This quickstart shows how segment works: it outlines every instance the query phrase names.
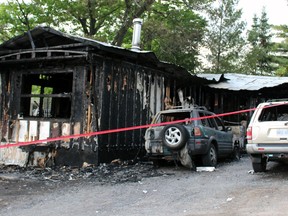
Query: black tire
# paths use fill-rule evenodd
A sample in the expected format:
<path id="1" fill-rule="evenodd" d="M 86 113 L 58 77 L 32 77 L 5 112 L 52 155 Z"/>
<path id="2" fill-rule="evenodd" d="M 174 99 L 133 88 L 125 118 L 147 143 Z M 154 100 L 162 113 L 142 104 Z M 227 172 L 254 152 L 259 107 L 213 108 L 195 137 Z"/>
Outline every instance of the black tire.
<path id="1" fill-rule="evenodd" d="M 162 141 L 165 146 L 172 150 L 178 150 L 182 149 L 185 145 L 189 137 L 188 134 L 188 132 L 184 126 L 176 124 L 171 124 L 173 125 L 169 125 L 165 126 L 161 132 Z"/>
<path id="2" fill-rule="evenodd" d="M 216 149 L 214 145 L 212 144 L 211 144 L 207 153 L 203 156 L 202 157 L 202 162 L 204 166 L 211 166 L 216 167 L 217 165 L 218 158 Z"/>
<path id="3" fill-rule="evenodd" d="M 261 160 L 261 162 L 260 163 L 254 162 L 252 162 L 252 165 L 254 172 L 265 172 L 266 170 L 267 165 L 267 161 L 266 158 L 262 157 Z"/>
<path id="4" fill-rule="evenodd" d="M 241 151 L 239 147 L 237 146 L 235 146 L 232 153 L 231 158 L 233 160 L 239 161 L 241 157 Z"/>

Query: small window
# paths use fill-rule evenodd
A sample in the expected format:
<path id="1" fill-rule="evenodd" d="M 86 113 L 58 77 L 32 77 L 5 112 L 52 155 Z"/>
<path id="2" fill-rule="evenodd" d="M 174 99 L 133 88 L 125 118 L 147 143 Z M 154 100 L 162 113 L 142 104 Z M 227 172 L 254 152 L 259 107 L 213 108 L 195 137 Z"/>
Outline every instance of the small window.
<path id="1" fill-rule="evenodd" d="M 214 118 L 211 113 L 199 112 L 200 117 L 207 117 L 202 119 L 201 120 L 202 125 L 208 127 L 213 128 L 218 130 L 218 126 L 215 121 Z"/>
<path id="2" fill-rule="evenodd" d="M 216 117 L 214 118 L 217 125 L 217 129 L 221 131 L 224 131 L 225 129 L 225 127 L 222 121 L 219 117 Z"/>
<path id="3" fill-rule="evenodd" d="M 209 127 L 207 126 L 209 126 L 209 122 L 208 122 L 207 118 L 204 117 L 206 117 L 204 113 L 203 112 L 199 112 L 199 115 L 201 119 L 200 119 L 203 126 Z"/>
<path id="4" fill-rule="evenodd" d="M 56 118 L 70 118 L 71 112 L 72 87 L 73 77 L 73 73 L 57 73 L 53 74 L 22 74 L 22 83 L 20 103 L 20 115 L 27 117 Z"/>

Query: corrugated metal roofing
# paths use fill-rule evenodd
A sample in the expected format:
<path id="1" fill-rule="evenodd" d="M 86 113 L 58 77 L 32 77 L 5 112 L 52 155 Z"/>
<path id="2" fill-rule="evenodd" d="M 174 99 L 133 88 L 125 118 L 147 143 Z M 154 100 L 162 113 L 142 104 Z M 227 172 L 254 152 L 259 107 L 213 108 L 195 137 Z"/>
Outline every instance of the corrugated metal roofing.
<path id="1" fill-rule="evenodd" d="M 217 82 L 218 83 L 212 84 L 208 84 L 209 87 L 219 89 L 224 89 L 237 91 L 242 90 L 254 91 L 259 90 L 263 88 L 275 87 L 280 85 L 283 84 L 288 83 L 288 77 L 263 76 L 250 75 L 240 74 L 231 73 L 227 73 L 225 74 L 198 74 L 199 77 L 204 78 L 208 80 L 213 80 Z"/>

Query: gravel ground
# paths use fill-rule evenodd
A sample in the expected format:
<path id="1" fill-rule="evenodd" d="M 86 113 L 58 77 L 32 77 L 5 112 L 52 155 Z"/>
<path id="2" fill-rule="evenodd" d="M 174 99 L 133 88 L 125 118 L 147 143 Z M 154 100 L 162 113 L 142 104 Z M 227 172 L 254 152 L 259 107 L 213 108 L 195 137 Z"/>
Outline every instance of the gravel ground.
<path id="1" fill-rule="evenodd" d="M 190 171 L 182 167 L 168 166 L 157 168 L 148 163 L 138 163 L 134 165 L 121 164 L 103 165 L 96 168 L 90 167 L 75 169 L 64 167 L 58 170 L 44 169 L 24 169 L 13 167 L 0 167 L 0 215 L 10 216 L 27 216 L 40 215 L 44 216 L 97 215 L 101 216 L 112 215 L 126 216 L 131 215 L 135 216 L 151 215 L 164 216 L 169 215 L 178 216 L 203 215 L 287 215 L 288 173 L 287 165 L 272 163 L 268 163 L 268 171 L 264 173 L 253 173 L 249 156 L 243 156 L 240 161 L 221 162 L 214 172 L 200 172 Z"/>

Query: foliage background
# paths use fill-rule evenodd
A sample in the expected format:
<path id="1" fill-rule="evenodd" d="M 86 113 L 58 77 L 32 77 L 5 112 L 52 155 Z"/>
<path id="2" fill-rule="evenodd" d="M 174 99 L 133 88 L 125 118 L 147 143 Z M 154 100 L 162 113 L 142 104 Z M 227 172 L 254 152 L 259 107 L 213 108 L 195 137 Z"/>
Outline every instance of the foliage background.
<path id="1" fill-rule="evenodd" d="M 287 50 L 288 44 L 287 22 L 279 26 L 270 26 L 265 9 L 259 18 L 255 15 L 251 28 L 242 21 L 242 10 L 238 8 L 238 0 L 114 0 L 10 0 L 0 4 L 0 43 L 32 29 L 37 25 L 49 26 L 61 31 L 86 37 L 126 48 L 131 48 L 132 24 L 134 18 L 143 18 L 143 24 L 141 38 L 141 49 L 150 50 L 154 52 L 160 60 L 169 62 L 184 67 L 192 73 L 242 73 L 246 74 L 288 76 Z M 272 40 L 276 36 L 280 39 L 277 41 Z"/>

